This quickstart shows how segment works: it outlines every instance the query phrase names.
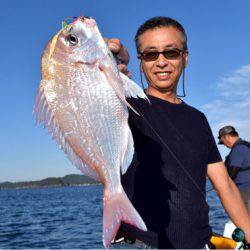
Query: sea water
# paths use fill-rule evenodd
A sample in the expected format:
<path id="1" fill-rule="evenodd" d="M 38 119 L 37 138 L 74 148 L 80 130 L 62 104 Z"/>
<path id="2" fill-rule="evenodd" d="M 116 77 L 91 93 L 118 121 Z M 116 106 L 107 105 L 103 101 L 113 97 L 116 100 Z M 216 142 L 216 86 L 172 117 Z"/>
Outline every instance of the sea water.
<path id="1" fill-rule="evenodd" d="M 102 241 L 102 189 L 101 185 L 90 185 L 88 186 L 66 187 L 50 188 L 28 189 L 18 189 L 0 190 L 0 248 L 57 248 L 70 249 L 103 248 Z M 223 233 L 224 224 L 228 219 L 223 209 L 215 192 L 212 190 L 207 193 L 207 200 L 210 207 L 210 223 L 214 231 L 218 233 Z M 210 189 L 211 186 L 208 182 L 207 189 Z"/>

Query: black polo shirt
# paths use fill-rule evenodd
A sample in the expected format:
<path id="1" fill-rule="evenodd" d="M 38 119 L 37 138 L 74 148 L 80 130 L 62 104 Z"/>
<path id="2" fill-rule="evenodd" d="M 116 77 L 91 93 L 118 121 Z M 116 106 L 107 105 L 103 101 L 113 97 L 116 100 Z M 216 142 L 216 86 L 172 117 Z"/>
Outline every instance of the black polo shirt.
<path id="1" fill-rule="evenodd" d="M 173 104 L 159 98 L 148 96 L 151 104 L 144 100 L 140 99 L 129 99 L 130 104 L 141 114 L 141 117 L 130 111 L 129 124 L 134 138 L 135 154 L 131 165 L 125 175 L 122 176 L 122 184 L 126 193 L 143 219 L 148 229 L 148 232 L 143 232 L 135 228 L 128 225 L 121 226 L 128 234 L 133 236 L 151 246 L 159 248 L 202 248 L 209 240 L 211 236 L 211 229 L 209 225 L 208 213 L 209 209 L 206 200 L 205 193 L 207 164 L 218 162 L 222 160 L 218 150 L 209 125 L 203 113 L 188 105 L 183 102 L 180 104 Z"/>

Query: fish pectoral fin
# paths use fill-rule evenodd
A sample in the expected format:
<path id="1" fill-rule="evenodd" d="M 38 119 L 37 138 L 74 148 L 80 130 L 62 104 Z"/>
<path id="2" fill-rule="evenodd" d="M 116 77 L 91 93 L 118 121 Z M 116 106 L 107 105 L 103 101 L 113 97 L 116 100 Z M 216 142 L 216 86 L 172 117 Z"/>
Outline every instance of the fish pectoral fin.
<path id="1" fill-rule="evenodd" d="M 150 102 L 148 98 L 144 92 L 142 88 L 129 78 L 127 76 L 120 72 L 120 77 L 123 83 L 124 88 L 125 92 L 125 96 L 128 97 L 135 97 L 135 98 L 139 97 L 145 99 L 149 102 Z"/>
<path id="2" fill-rule="evenodd" d="M 104 74 L 108 82 L 112 88 L 115 92 L 118 97 L 122 102 L 123 104 L 132 110 L 138 115 L 139 115 L 137 111 L 126 101 L 126 98 L 124 88 L 122 82 L 122 81 L 119 76 L 119 74 L 117 75 L 113 72 L 111 66 L 107 65 L 102 64 L 104 63 L 98 62 L 98 65 L 100 69 Z"/>
<path id="3" fill-rule="evenodd" d="M 109 248 L 110 243 L 114 239 L 121 224 L 121 221 L 136 227 L 144 231 L 147 231 L 147 227 L 138 213 L 133 206 L 125 193 L 122 188 L 122 192 L 110 194 L 104 190 L 103 205 L 103 243 L 105 248 Z"/>
<path id="4" fill-rule="evenodd" d="M 124 156 L 121 163 L 121 169 L 122 175 L 125 174 L 132 161 L 134 153 L 134 143 L 131 131 L 128 126 L 127 133 L 127 140 L 126 149 L 124 153 Z"/>

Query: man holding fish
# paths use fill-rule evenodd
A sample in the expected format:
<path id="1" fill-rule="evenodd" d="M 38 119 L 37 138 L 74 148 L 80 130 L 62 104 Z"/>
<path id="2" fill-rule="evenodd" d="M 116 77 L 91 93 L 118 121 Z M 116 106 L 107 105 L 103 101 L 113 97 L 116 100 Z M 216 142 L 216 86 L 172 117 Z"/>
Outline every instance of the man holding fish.
<path id="1" fill-rule="evenodd" d="M 206 175 L 210 178 L 221 199 L 223 205 L 235 224 L 245 232 L 247 241 L 250 241 L 250 219 L 237 188 L 228 176 L 217 148 L 208 123 L 204 114 L 183 102 L 177 95 L 177 87 L 178 81 L 188 62 L 187 38 L 183 27 L 173 19 L 164 17 L 151 18 L 139 28 L 135 38 L 140 68 L 149 83 L 145 94 L 141 88 L 117 69 L 117 62 L 126 62 L 119 65 L 120 70 L 129 75 L 126 66 L 130 56 L 117 40 L 109 41 L 110 48 L 117 54 L 116 61 L 104 40 L 93 18 L 81 16 L 73 19 L 70 25 L 63 21 L 63 27 L 49 42 L 45 48 L 42 58 L 42 76 L 34 108 L 37 122 L 42 122 L 72 163 L 82 172 L 103 184 L 103 244 L 108 249 L 123 221 L 121 229 L 128 237 L 139 240 L 150 247 L 161 248 L 201 248 L 208 244 L 212 233 L 208 221 L 208 208 L 205 195 Z"/>
<path id="2" fill-rule="evenodd" d="M 133 135 L 135 147 L 135 154 L 131 165 L 126 173 L 122 177 L 122 183 L 125 191 L 136 209 L 144 221 L 148 230 L 142 231 L 127 224 L 123 224 L 117 237 L 128 239 L 132 242 L 136 239 L 150 247 L 157 248 L 202 248 L 209 243 L 212 233 L 209 223 L 208 214 L 209 209 L 206 202 L 206 192 L 205 188 L 206 176 L 208 176 L 219 196 L 223 206 L 236 226 L 244 230 L 246 240 L 250 243 L 250 217 L 244 205 L 238 189 L 228 175 L 219 153 L 210 128 L 205 115 L 196 109 L 188 105 L 177 96 L 177 85 L 180 77 L 188 63 L 188 56 L 187 37 L 184 29 L 181 24 L 171 18 L 163 17 L 156 17 L 146 21 L 138 30 L 135 37 L 138 58 L 140 62 L 140 71 L 144 73 L 148 86 L 146 93 L 151 103 L 141 99 L 128 99 L 131 106 L 141 115 L 139 116 L 130 110 L 129 123 Z M 108 43 L 111 50 L 120 60 L 119 69 L 129 76 L 126 65 L 129 60 L 129 55 L 118 39 L 110 39 Z"/>

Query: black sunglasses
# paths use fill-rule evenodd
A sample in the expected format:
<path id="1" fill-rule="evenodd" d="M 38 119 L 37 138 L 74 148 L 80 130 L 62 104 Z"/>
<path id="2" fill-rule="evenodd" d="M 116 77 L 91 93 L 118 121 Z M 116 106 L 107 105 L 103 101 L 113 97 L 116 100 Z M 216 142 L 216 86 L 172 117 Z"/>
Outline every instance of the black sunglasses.
<path id="1" fill-rule="evenodd" d="M 178 59 L 185 51 L 186 50 L 181 50 L 177 48 L 172 48 L 174 49 L 165 49 L 165 50 L 161 52 L 157 51 L 152 51 L 140 52 L 139 54 L 139 58 L 144 60 L 147 61 L 153 61 L 157 60 L 160 54 L 164 54 L 162 55 L 167 59 L 171 60 Z"/>

